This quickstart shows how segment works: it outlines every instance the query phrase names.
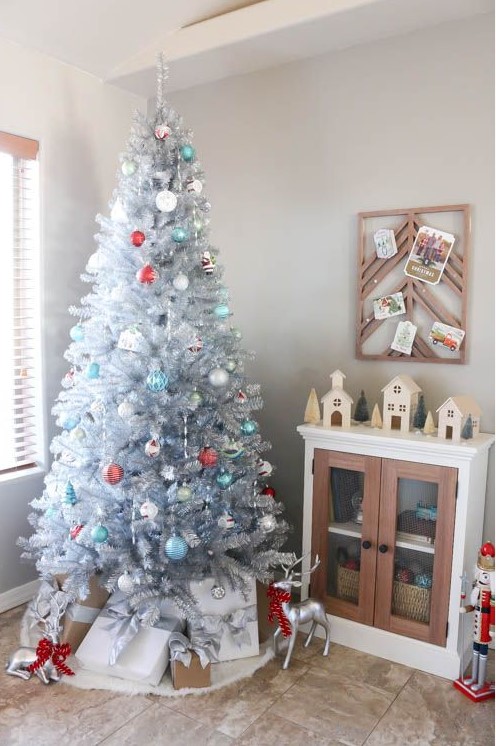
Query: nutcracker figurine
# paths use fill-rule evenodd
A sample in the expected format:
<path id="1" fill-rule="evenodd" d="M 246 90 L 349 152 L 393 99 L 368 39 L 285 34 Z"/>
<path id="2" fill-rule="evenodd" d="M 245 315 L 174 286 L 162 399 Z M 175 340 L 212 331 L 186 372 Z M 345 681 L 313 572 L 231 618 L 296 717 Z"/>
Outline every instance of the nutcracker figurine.
<path id="1" fill-rule="evenodd" d="M 462 590 L 462 600 L 461 613 L 474 612 L 473 631 L 473 646 L 471 675 L 467 678 L 463 678 L 463 670 L 459 679 L 454 682 L 454 686 L 475 702 L 485 700 L 495 696 L 494 682 L 486 682 L 488 645 L 494 636 L 495 610 L 495 546 L 490 542 L 486 542 L 480 549 L 475 573 L 474 582 L 469 605 L 463 605 L 464 595 Z"/>

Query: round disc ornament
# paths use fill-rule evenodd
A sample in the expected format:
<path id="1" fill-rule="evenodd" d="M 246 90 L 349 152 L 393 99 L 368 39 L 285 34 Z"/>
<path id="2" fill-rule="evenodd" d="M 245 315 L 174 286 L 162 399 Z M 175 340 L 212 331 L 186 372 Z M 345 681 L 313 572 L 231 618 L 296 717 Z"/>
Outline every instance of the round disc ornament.
<path id="1" fill-rule="evenodd" d="M 197 179 L 189 179 L 186 184 L 186 190 L 191 193 L 195 193 L 199 194 L 201 193 L 203 189 L 203 185 L 201 181 Z"/>
<path id="2" fill-rule="evenodd" d="M 146 237 L 144 233 L 142 231 L 136 230 L 130 234 L 130 239 L 133 246 L 137 247 L 141 247 L 145 241 Z"/>
<path id="3" fill-rule="evenodd" d="M 223 599 L 225 597 L 226 593 L 225 589 L 221 586 L 217 585 L 214 585 L 211 590 L 211 594 L 214 599 L 219 600 Z"/>
<path id="4" fill-rule="evenodd" d="M 166 124 L 164 123 L 157 126 L 154 131 L 155 138 L 158 140 L 164 140 L 168 138 L 171 134 L 171 128 Z"/>
<path id="5" fill-rule="evenodd" d="M 151 265 L 147 264 L 140 268 L 136 274 L 138 281 L 143 284 L 153 284 L 158 278 L 158 273 Z"/>
<path id="6" fill-rule="evenodd" d="M 157 193 L 155 201 L 158 210 L 162 212 L 171 212 L 176 209 L 177 203 L 177 196 L 172 192 L 168 190 L 163 190 Z"/>
<path id="7" fill-rule="evenodd" d="M 147 500 L 140 507 L 139 511 L 141 516 L 147 519 L 154 520 L 157 515 L 159 511 L 158 507 L 154 502 Z"/>
<path id="8" fill-rule="evenodd" d="M 161 449 L 160 442 L 158 438 L 152 438 L 145 444 L 145 454 L 152 458 L 156 458 L 159 454 Z"/>
<path id="9" fill-rule="evenodd" d="M 181 561 L 185 557 L 187 553 L 189 548 L 187 543 L 182 537 L 178 536 L 172 536 L 166 541 L 165 546 L 165 553 L 168 558 L 173 561 Z"/>
<path id="10" fill-rule="evenodd" d="M 169 381 L 168 377 L 164 372 L 158 369 L 157 370 L 151 371 L 146 380 L 146 384 L 149 390 L 157 393 L 164 390 L 168 387 Z"/>
<path id="11" fill-rule="evenodd" d="M 134 588 L 134 584 L 131 577 L 129 573 L 125 572 L 118 578 L 117 583 L 118 588 L 124 593 L 129 594 L 133 592 Z"/>
<path id="12" fill-rule="evenodd" d="M 234 528 L 235 523 L 232 515 L 226 512 L 226 513 L 222 514 L 218 520 L 218 527 L 225 529 L 230 529 Z"/>
<path id="13" fill-rule="evenodd" d="M 172 283 L 174 288 L 179 291 L 183 291 L 187 289 L 189 285 L 189 280 L 186 274 L 180 273 L 174 278 Z"/>
<path id="14" fill-rule="evenodd" d="M 112 462 L 103 468 L 102 473 L 103 478 L 107 483 L 111 485 L 115 485 L 119 483 L 122 479 L 124 474 L 124 470 L 119 464 Z"/>
<path id="15" fill-rule="evenodd" d="M 228 384 L 229 378 L 229 373 L 225 370 L 221 368 L 214 368 L 209 372 L 208 377 L 209 381 L 212 386 L 220 388 Z"/>
<path id="16" fill-rule="evenodd" d="M 262 460 L 257 463 L 258 469 L 258 474 L 260 478 L 265 478 L 271 475 L 273 471 L 273 466 L 267 460 Z"/>
<path id="17" fill-rule="evenodd" d="M 96 525 L 91 531 L 91 536 L 92 540 L 96 543 L 104 543 L 108 538 L 109 533 L 107 528 L 102 525 Z"/>

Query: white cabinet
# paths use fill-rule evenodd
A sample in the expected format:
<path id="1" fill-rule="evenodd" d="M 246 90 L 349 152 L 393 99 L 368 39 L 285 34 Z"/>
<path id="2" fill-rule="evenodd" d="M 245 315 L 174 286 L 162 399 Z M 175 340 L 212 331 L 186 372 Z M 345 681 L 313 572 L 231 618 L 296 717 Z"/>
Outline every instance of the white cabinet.
<path id="1" fill-rule="evenodd" d="M 488 454 L 494 435 L 480 434 L 461 445 L 421 434 L 383 431 L 359 424 L 348 430 L 303 424 L 298 429 L 305 442 L 303 552 L 320 556 L 321 565 L 311 578 L 311 588 L 302 586 L 302 598 L 311 595 L 325 602 L 332 628 L 331 639 L 338 643 L 451 679 L 459 675 L 461 647 L 471 648 L 470 625 L 459 612 L 462 574 L 465 570 L 471 580 L 482 538 Z M 310 554 L 303 564 L 306 570 L 310 565 Z"/>

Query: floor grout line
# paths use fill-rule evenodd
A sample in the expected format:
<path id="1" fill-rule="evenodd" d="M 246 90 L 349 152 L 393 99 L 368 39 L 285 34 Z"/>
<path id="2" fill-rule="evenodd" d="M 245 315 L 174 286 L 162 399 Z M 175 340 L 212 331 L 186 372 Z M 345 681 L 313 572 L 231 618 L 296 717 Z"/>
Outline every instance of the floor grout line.
<path id="1" fill-rule="evenodd" d="M 386 716 L 389 711 L 400 695 L 409 683 L 416 672 L 416 669 L 412 669 L 410 676 L 408 678 L 391 701 L 385 711 L 372 729 L 368 734 L 363 742 L 361 746 L 366 746 L 367 742 L 371 736 Z"/>
<path id="2" fill-rule="evenodd" d="M 154 706 L 155 703 L 145 700 L 149 703 L 148 706 L 143 708 L 140 712 L 136 714 L 128 720 L 121 724 L 117 729 L 106 735 L 104 739 L 95 742 L 95 746 L 98 746 L 117 734 L 125 727 L 129 725 L 137 718 Z"/>

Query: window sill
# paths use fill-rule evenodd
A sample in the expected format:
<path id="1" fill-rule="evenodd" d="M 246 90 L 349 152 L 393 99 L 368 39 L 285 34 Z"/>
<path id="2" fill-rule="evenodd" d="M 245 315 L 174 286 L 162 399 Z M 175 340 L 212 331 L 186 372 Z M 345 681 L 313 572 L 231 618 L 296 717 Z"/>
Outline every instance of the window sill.
<path id="1" fill-rule="evenodd" d="M 3 474 L 0 474 L 0 485 L 16 482 L 26 479 L 32 478 L 38 476 L 44 476 L 46 473 L 45 469 L 40 466 L 33 466 L 33 467 Z"/>

